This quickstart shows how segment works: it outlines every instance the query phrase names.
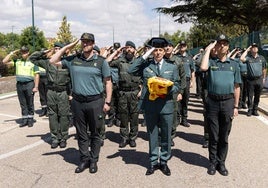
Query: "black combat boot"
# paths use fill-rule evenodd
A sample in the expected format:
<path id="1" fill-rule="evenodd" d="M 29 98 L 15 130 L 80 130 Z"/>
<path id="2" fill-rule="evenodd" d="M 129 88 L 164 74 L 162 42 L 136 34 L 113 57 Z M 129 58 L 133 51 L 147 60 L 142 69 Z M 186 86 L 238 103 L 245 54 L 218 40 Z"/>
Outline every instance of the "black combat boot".
<path id="1" fill-rule="evenodd" d="M 33 127 L 34 121 L 34 119 L 32 118 L 28 118 L 28 127 Z"/>
<path id="2" fill-rule="evenodd" d="M 45 108 L 42 108 L 42 111 L 40 115 L 39 113 L 39 117 L 47 116 L 47 107 L 43 107 Z"/>

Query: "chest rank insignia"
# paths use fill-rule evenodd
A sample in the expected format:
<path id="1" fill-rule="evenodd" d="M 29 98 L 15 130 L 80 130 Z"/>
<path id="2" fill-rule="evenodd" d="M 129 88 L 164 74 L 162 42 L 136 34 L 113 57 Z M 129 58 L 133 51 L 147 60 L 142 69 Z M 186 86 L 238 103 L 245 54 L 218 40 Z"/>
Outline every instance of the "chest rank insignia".
<path id="1" fill-rule="evenodd" d="M 231 65 L 230 70 L 233 71 L 233 67 Z"/>
<path id="2" fill-rule="evenodd" d="M 97 63 L 94 63 L 94 67 L 98 66 L 97 65 Z"/>

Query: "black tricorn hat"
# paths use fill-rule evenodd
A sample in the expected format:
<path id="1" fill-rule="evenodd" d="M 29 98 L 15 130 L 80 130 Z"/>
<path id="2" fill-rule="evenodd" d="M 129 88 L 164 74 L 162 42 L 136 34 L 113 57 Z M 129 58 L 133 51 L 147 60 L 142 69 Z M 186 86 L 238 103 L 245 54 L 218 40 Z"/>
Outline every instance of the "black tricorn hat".
<path id="1" fill-rule="evenodd" d="M 168 41 L 164 38 L 156 37 L 151 38 L 148 42 L 148 45 L 156 48 L 163 48 L 167 46 L 168 45 Z"/>

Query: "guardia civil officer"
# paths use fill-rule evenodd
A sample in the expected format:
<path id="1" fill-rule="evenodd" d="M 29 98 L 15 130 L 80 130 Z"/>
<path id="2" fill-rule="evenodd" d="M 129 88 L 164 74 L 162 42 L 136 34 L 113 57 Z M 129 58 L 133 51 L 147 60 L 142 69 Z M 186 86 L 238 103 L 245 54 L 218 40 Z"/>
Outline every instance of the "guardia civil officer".
<path id="1" fill-rule="evenodd" d="M 126 41 L 124 48 L 119 48 L 110 56 L 106 59 L 109 63 L 111 67 L 117 67 L 119 74 L 119 92 L 118 110 L 120 117 L 121 122 L 120 127 L 120 131 L 121 141 L 119 144 L 119 148 L 124 148 L 128 143 L 132 147 L 136 147 L 136 140 L 138 133 L 138 125 L 139 123 L 138 118 L 139 112 L 138 107 L 138 103 L 140 92 L 140 86 L 142 81 L 140 76 L 135 76 L 131 75 L 127 72 L 133 61 L 135 57 L 136 48 L 134 43 L 131 41 Z M 123 49 L 123 53 L 121 57 L 115 60 L 111 61 L 115 55 L 119 53 Z M 128 125 L 130 122 L 130 126 Z"/>
<path id="2" fill-rule="evenodd" d="M 187 49 L 187 44 L 185 41 L 181 41 L 179 47 L 179 51 L 176 55 L 181 59 L 184 65 L 186 77 L 186 86 L 183 92 L 182 100 L 180 100 L 179 107 L 180 114 L 181 118 L 181 120 L 180 124 L 186 127 L 190 127 L 190 123 L 187 121 L 188 113 L 188 105 L 190 94 L 190 89 L 193 85 L 195 78 L 195 67 L 194 62 L 191 56 L 188 54 Z"/>
<path id="3" fill-rule="evenodd" d="M 29 58 L 34 64 L 45 69 L 46 75 L 48 79 L 47 90 L 48 88 L 47 95 L 48 114 L 49 120 L 49 125 L 51 137 L 51 148 L 54 149 L 60 146 L 60 148 L 65 148 L 67 144 L 69 125 L 69 113 L 70 107 L 69 103 L 70 87 L 69 89 L 70 83 L 70 77 L 68 69 L 62 69 L 61 67 L 57 67 L 49 63 L 49 58 L 55 53 L 60 50 L 59 45 L 64 46 L 58 42 L 54 44 L 54 48 L 49 50 L 43 51 L 37 51 L 32 54 Z"/>
<path id="4" fill-rule="evenodd" d="M 243 53 L 240 58 L 241 61 L 247 64 L 247 78 L 248 98 L 248 111 L 247 116 L 256 115 L 254 116 L 259 116 L 258 112 L 257 112 L 260 99 L 261 92 L 263 88 L 263 85 L 265 81 L 266 77 L 266 69 L 267 63 L 265 59 L 262 55 L 258 54 L 258 44 L 254 43 L 246 49 Z"/>
<path id="5" fill-rule="evenodd" d="M 229 175 L 225 165 L 228 149 L 228 137 L 231 130 L 232 122 L 233 118 L 238 115 L 238 106 L 240 91 L 239 83 L 241 83 L 241 79 L 239 65 L 233 60 L 227 57 L 227 55 L 229 48 L 229 39 L 224 35 L 222 34 L 218 36 L 217 41 L 212 43 L 206 48 L 204 56 L 203 56 L 200 68 L 204 71 L 208 71 L 208 78 L 207 83 L 208 95 L 206 107 L 207 113 L 207 120 L 209 132 L 209 157 L 210 165 L 207 172 L 208 174 L 213 175 L 218 171 L 221 175 L 225 176 Z M 215 47 L 217 55 L 217 60 L 209 60 L 211 50 Z"/>
<path id="6" fill-rule="evenodd" d="M 144 110 L 147 129 L 147 132 L 149 136 L 149 147 L 150 167 L 146 170 L 146 175 L 150 175 L 154 173 L 155 170 L 159 169 L 166 175 L 170 177 L 171 173 L 167 163 L 171 156 L 171 131 L 173 124 L 173 119 L 175 104 L 174 105 L 173 95 L 178 92 L 179 86 L 178 73 L 178 69 L 176 65 L 169 63 L 165 60 L 163 58 L 165 54 L 165 48 L 168 43 L 164 38 L 152 38 L 147 44 L 153 47 L 148 51 L 141 57 L 136 59 L 130 67 L 128 72 L 136 76 L 142 76 L 143 80 L 143 85 L 141 97 L 140 106 L 141 110 Z M 171 81 L 175 84 L 169 88 L 167 94 L 157 98 L 154 100 L 149 100 L 148 79 L 157 76 Z M 153 56 L 153 59 L 147 59 L 152 52 Z M 158 140 L 159 132 L 160 130 L 160 136 L 161 144 Z"/>
<path id="7" fill-rule="evenodd" d="M 105 114 L 104 113 L 108 112 L 110 108 L 112 89 L 111 75 L 109 66 L 105 59 L 93 53 L 93 48 L 95 41 L 94 35 L 90 33 L 83 33 L 80 39 L 81 43 L 82 52 L 71 56 L 66 57 L 61 60 L 61 56 L 68 50 L 73 48 L 77 44 L 79 40 L 65 46 L 50 59 L 50 62 L 58 66 L 61 66 L 68 69 L 70 73 L 72 85 L 72 95 L 73 97 L 71 106 L 75 120 L 81 164 L 76 168 L 75 173 L 80 173 L 89 167 L 89 173 L 96 173 L 98 169 L 97 162 L 98 162 L 100 150 L 102 142 L 101 133 L 101 128 L 103 127 Z M 106 90 L 105 101 L 103 95 L 105 85 Z"/>
<path id="8" fill-rule="evenodd" d="M 39 77 L 39 71 L 38 67 L 33 64 L 32 62 L 27 59 L 29 57 L 30 53 L 28 47 L 24 46 L 22 46 L 20 50 L 17 50 L 10 53 L 3 59 L 3 63 L 8 65 L 15 66 L 16 70 L 16 82 L 17 80 L 16 86 L 18 97 L 21 109 L 22 118 L 22 122 L 19 127 L 22 127 L 28 125 L 28 127 L 32 127 L 34 123 L 34 93 L 38 91 Z"/>
<path id="9" fill-rule="evenodd" d="M 176 65 L 178 68 L 178 74 L 180 86 L 178 91 L 179 92 L 174 95 L 175 108 L 176 107 L 174 111 L 174 120 L 172 128 L 171 137 L 172 138 L 171 142 L 171 146 L 174 146 L 175 144 L 173 139 L 175 138 L 176 134 L 176 129 L 178 125 L 181 122 L 178 122 L 180 114 L 180 113 L 178 110 L 178 104 L 182 99 L 183 92 L 186 86 L 186 76 L 185 72 L 184 65 L 181 58 L 179 58 L 173 53 L 174 51 L 174 44 L 170 41 L 168 41 L 168 45 L 165 48 L 165 54 L 164 58 L 166 61 Z"/>

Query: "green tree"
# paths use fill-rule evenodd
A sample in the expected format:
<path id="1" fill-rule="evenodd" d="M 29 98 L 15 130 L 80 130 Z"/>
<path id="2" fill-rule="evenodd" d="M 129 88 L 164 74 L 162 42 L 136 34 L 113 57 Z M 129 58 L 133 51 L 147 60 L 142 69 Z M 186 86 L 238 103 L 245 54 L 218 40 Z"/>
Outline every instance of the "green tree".
<path id="1" fill-rule="evenodd" d="M 268 24 L 268 4 L 267 0 L 212 0 L 184 0 L 183 3 L 167 8 L 168 7 L 162 7 L 155 9 L 158 11 L 170 15 L 175 18 L 175 21 L 179 23 L 194 22 L 201 22 L 211 20 L 215 21 L 224 25 L 229 24 L 233 25 L 235 24 L 245 26 L 248 28 L 249 33 L 254 31 L 258 31 L 264 26 Z M 183 1 L 177 0 L 171 0 L 174 2 L 181 2 Z"/>
<path id="2" fill-rule="evenodd" d="M 160 34 L 160 37 L 162 37 L 168 40 L 172 41 L 175 46 L 181 41 L 183 40 L 189 42 L 188 39 L 188 34 L 184 32 L 182 32 L 179 30 L 176 31 L 176 32 L 171 35 L 166 32 L 164 34 Z"/>
<path id="3" fill-rule="evenodd" d="M 31 26 L 27 27 L 28 28 L 23 29 L 20 39 L 20 45 L 23 46 L 23 45 L 28 47 L 30 50 L 32 52 L 36 50 L 41 50 L 43 48 L 47 48 L 48 44 L 47 43 L 46 37 L 45 39 L 43 31 L 39 31 L 39 30 L 36 26 L 34 29 L 34 33 Z M 33 44 L 33 37 L 34 39 L 34 47 Z"/>
<path id="4" fill-rule="evenodd" d="M 20 42 L 19 44 L 20 39 L 20 35 L 13 33 L 8 33 L 6 34 L 0 33 L 0 47 L 4 49 L 5 49 L 6 53 L 10 53 L 9 52 L 19 48 L 20 46 Z"/>
<path id="5" fill-rule="evenodd" d="M 211 22 L 205 21 L 207 22 L 199 23 L 195 23 L 190 29 L 190 31 L 188 35 L 189 36 L 189 40 L 192 41 L 193 45 L 193 47 L 206 46 L 211 40 L 215 40 L 219 33 L 223 33 L 227 35 L 230 38 L 234 38 L 238 37 L 246 32 L 247 32 L 247 28 L 243 27 L 245 26 L 235 25 L 229 25 L 229 26 L 221 24 L 215 21 L 209 21 Z"/>
<path id="6" fill-rule="evenodd" d="M 57 41 L 63 43 L 63 44 L 67 44 L 73 41 L 74 37 L 73 38 L 72 34 L 70 30 L 70 23 L 67 22 L 67 17 L 65 16 L 64 15 L 61 23 L 61 27 L 60 25 L 59 30 L 57 33 Z"/>
<path id="7" fill-rule="evenodd" d="M 214 22 L 219 23 L 228 27 L 232 27 L 237 26 L 246 28 L 245 32 L 248 34 L 247 38 L 247 46 L 254 42 L 261 44 L 260 35 L 258 31 L 263 27 L 268 25 L 268 4 L 267 0 L 216 0 L 186 0 L 182 1 L 176 0 L 171 0 L 174 2 L 181 2 L 174 6 L 168 8 L 166 7 L 162 7 L 156 8 L 157 11 L 166 14 L 170 15 L 175 18 L 175 22 L 182 23 L 190 22 L 197 23 Z"/>

